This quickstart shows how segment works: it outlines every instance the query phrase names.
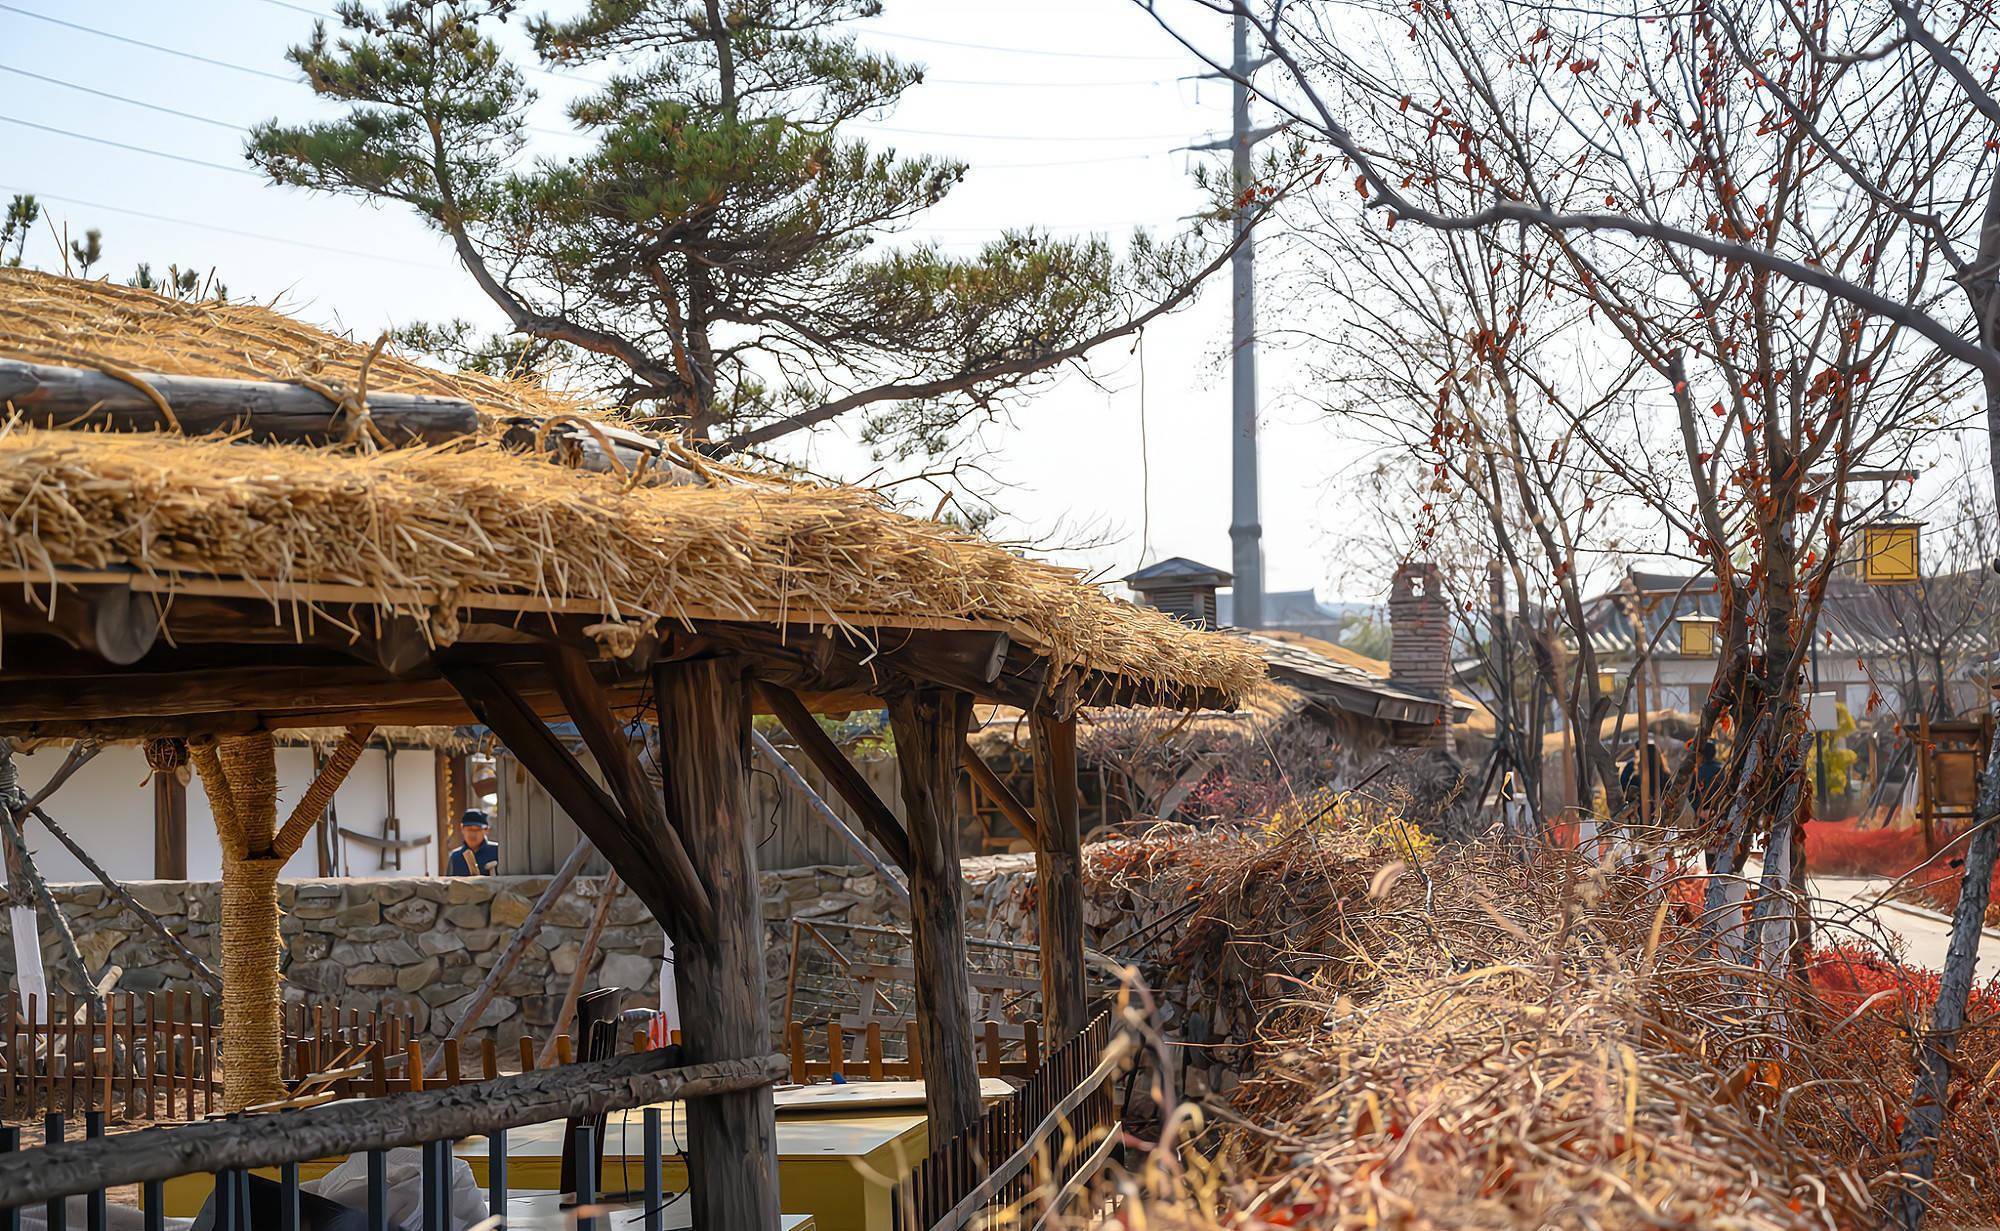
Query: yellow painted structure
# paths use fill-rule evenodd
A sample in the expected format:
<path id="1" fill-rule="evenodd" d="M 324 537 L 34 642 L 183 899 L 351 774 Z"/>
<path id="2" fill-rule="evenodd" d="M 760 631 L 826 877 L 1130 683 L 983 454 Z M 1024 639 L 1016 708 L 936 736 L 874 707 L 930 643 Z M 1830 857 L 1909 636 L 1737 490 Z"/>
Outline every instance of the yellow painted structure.
<path id="1" fill-rule="evenodd" d="M 891 1186 L 928 1153 L 928 1128 L 922 1104 L 923 1082 L 823 1084 L 775 1091 L 779 1190 L 787 1231 L 889 1231 Z M 559 1186 L 564 1123 L 548 1122 L 508 1132 L 509 1226 L 521 1201 L 531 1210 Z M 643 1185 L 643 1112 L 637 1109 L 608 1116 L 598 1186 L 599 1193 L 637 1192 Z M 686 1113 L 679 1102 L 663 1103 L 663 1183 L 668 1193 L 685 1191 L 688 1177 L 681 1153 Z M 202 1173 L 165 1182 L 164 1209 L 169 1217 L 194 1217 L 212 1190 L 212 1177 Z M 482 1190 L 488 1183 L 488 1143 L 483 1136 L 458 1142 L 454 1154 L 467 1163 Z M 342 1160 L 330 1158 L 300 1164 L 301 1181 L 322 1178 Z M 984 1078 L 981 1097 L 990 1102 L 1012 1089 L 1005 1081 Z M 670 1228 L 673 1210 L 686 1210 L 685 1201 L 668 1205 Z M 276 1181 L 275 1168 L 256 1172 Z M 791 1220 L 806 1215 L 797 1228 Z"/>
<path id="2" fill-rule="evenodd" d="M 1717 654 L 1720 621 L 1718 617 L 1701 615 L 1684 615 L 1675 618 L 1679 633 L 1681 654 L 1690 657 L 1708 657 Z"/>
<path id="3" fill-rule="evenodd" d="M 1911 522 L 1882 522 L 1864 526 L 1863 531 L 1862 574 L 1864 582 L 1881 585 L 1915 583 L 1921 577 L 1921 525 Z"/>

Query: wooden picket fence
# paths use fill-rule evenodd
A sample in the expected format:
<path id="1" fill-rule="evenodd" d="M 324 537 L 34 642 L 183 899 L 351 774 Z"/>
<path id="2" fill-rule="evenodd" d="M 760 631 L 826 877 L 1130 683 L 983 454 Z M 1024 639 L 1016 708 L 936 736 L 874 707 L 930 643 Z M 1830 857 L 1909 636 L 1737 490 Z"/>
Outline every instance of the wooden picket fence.
<path id="1" fill-rule="evenodd" d="M 889 1037 L 901 1040 L 903 1056 L 884 1055 L 885 1023 L 879 1020 L 849 1021 L 809 1025 L 795 1020 L 787 1027 L 786 1044 L 793 1083 L 802 1085 L 821 1080 L 917 1080 L 923 1077 L 914 1021 L 888 1024 Z M 989 1019 L 975 1026 L 978 1071 L 982 1077 L 1028 1078 L 1039 1066 L 1040 1026 L 1037 1022 L 1001 1022 Z"/>
<path id="2" fill-rule="evenodd" d="M 90 999 L 67 995 L 18 1004 L 11 992 L 0 998 L 0 1118 L 19 1122 L 50 1113 L 103 1112 L 108 1119 L 156 1122 L 197 1120 L 216 1113 L 221 1094 L 219 1005 L 208 995 L 188 991 L 114 994 L 101 1012 Z M 503 1072 L 498 1049 L 489 1037 L 464 1050 L 455 1040 L 442 1043 L 443 1063 L 427 1077 L 428 1053 L 440 1045 L 422 1040 L 414 1017 L 407 1012 L 345 1008 L 322 1002 L 288 1003 L 283 1010 L 282 1074 L 290 1097 L 273 1107 L 303 1107 L 347 1097 L 376 1097 L 490 1079 Z M 521 1037 L 514 1071 L 533 1071 L 540 1047 L 533 1037 Z M 574 1060 L 572 1039 L 563 1034 L 555 1040 L 555 1062 L 566 1065 Z"/>
<path id="3" fill-rule="evenodd" d="M 896 1231 L 955 1231 L 966 1226 L 1033 1225 L 1060 1211 L 1104 1166 L 1122 1131 L 1112 1079 L 1129 1064 L 1137 1044 L 1107 1011 L 1096 1017 L 1077 1037 L 1050 1052 L 1018 1091 L 987 1106 L 978 1123 L 949 1140 L 934 1143 L 927 1157 L 895 1185 L 892 1195 L 892 1224 Z"/>

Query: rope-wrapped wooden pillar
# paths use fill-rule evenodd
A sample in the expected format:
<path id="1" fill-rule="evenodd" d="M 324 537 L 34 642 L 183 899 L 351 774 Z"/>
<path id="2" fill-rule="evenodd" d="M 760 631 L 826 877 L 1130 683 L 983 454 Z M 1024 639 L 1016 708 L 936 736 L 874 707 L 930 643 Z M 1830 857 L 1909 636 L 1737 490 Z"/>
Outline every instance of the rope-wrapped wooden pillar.
<path id="1" fill-rule="evenodd" d="M 282 829 L 277 825 L 277 776 L 275 746 L 268 732 L 190 742 L 190 756 L 209 796 L 222 851 L 221 960 L 223 986 L 222 1059 L 225 1110 L 236 1110 L 285 1097 L 282 1075 L 281 978 L 282 941 L 277 886 L 279 876 L 365 745 L 372 726 L 351 726 Z"/>
<path id="2" fill-rule="evenodd" d="M 911 850 L 910 883 L 917 1014 L 917 1035 L 925 1081 L 930 1141 L 939 1144 L 976 1125 L 981 1111 L 972 1033 L 967 950 L 963 931 L 957 787 L 962 749 L 970 713 L 970 697 L 953 691 L 920 688 L 891 698 L 888 709 L 895 742 L 901 793 L 905 803 Z"/>

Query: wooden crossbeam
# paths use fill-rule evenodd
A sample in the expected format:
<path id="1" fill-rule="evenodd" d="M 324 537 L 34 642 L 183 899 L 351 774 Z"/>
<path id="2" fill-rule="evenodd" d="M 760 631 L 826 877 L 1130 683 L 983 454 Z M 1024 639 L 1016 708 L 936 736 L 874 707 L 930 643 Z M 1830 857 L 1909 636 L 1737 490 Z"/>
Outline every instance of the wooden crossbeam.
<path id="1" fill-rule="evenodd" d="M 658 858 L 649 844 L 636 840 L 636 827 L 615 800 L 604 791 L 508 682 L 482 667 L 447 663 L 443 672 L 471 708 L 615 866 L 638 896 L 658 918 L 679 917 L 698 933 L 707 934 L 713 918 L 708 895 L 698 880 L 679 878 L 672 863 Z"/>
<path id="2" fill-rule="evenodd" d="M 758 688 L 764 701 L 830 785 L 859 816 L 869 833 L 907 875 L 912 869 L 911 841 L 892 811 L 816 721 L 802 700 L 788 689 L 760 682 Z"/>
<path id="3" fill-rule="evenodd" d="M 617 721 L 605 691 L 591 673 L 588 661 L 572 646 L 555 646 L 551 652 L 551 666 L 557 690 L 587 747 L 603 772 L 639 843 L 652 847 L 677 892 L 689 893 L 691 906 L 687 916 L 705 936 L 714 925 L 707 894 L 686 849 L 681 832 L 671 823 L 661 791 L 654 789 L 642 769 L 625 727 Z"/>
<path id="4" fill-rule="evenodd" d="M 961 761 L 981 790 L 993 798 L 1003 815 L 1022 837 L 1032 843 L 1038 840 L 1036 822 L 1033 814 L 1019 799 L 999 774 L 967 743 L 961 748 Z"/>

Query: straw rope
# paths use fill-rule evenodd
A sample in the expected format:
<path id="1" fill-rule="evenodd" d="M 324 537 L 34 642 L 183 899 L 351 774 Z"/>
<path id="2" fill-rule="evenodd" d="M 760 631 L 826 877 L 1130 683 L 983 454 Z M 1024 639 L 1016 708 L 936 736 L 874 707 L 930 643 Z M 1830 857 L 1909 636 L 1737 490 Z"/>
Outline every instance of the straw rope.
<path id="1" fill-rule="evenodd" d="M 216 740 L 212 737 L 196 736 L 188 740 L 187 751 L 209 801 L 212 816 L 225 853 L 243 849 L 243 836 L 231 787 L 218 755 Z"/>
<path id="2" fill-rule="evenodd" d="M 225 1109 L 234 1110 L 283 1098 L 280 1008 L 282 943 L 277 881 L 286 859 L 274 851 L 277 783 L 275 744 L 268 732 L 190 743 L 205 785 L 221 782 L 233 820 L 233 833 L 223 833 L 222 808 L 215 807 L 223 849 L 220 922 L 223 989 L 223 1029 L 222 1052 Z"/>
<path id="3" fill-rule="evenodd" d="M 277 836 L 275 847 L 279 859 L 286 860 L 298 851 L 314 825 L 322 819 L 338 788 L 358 761 L 374 729 L 371 724 L 355 724 L 347 728 Z"/>

